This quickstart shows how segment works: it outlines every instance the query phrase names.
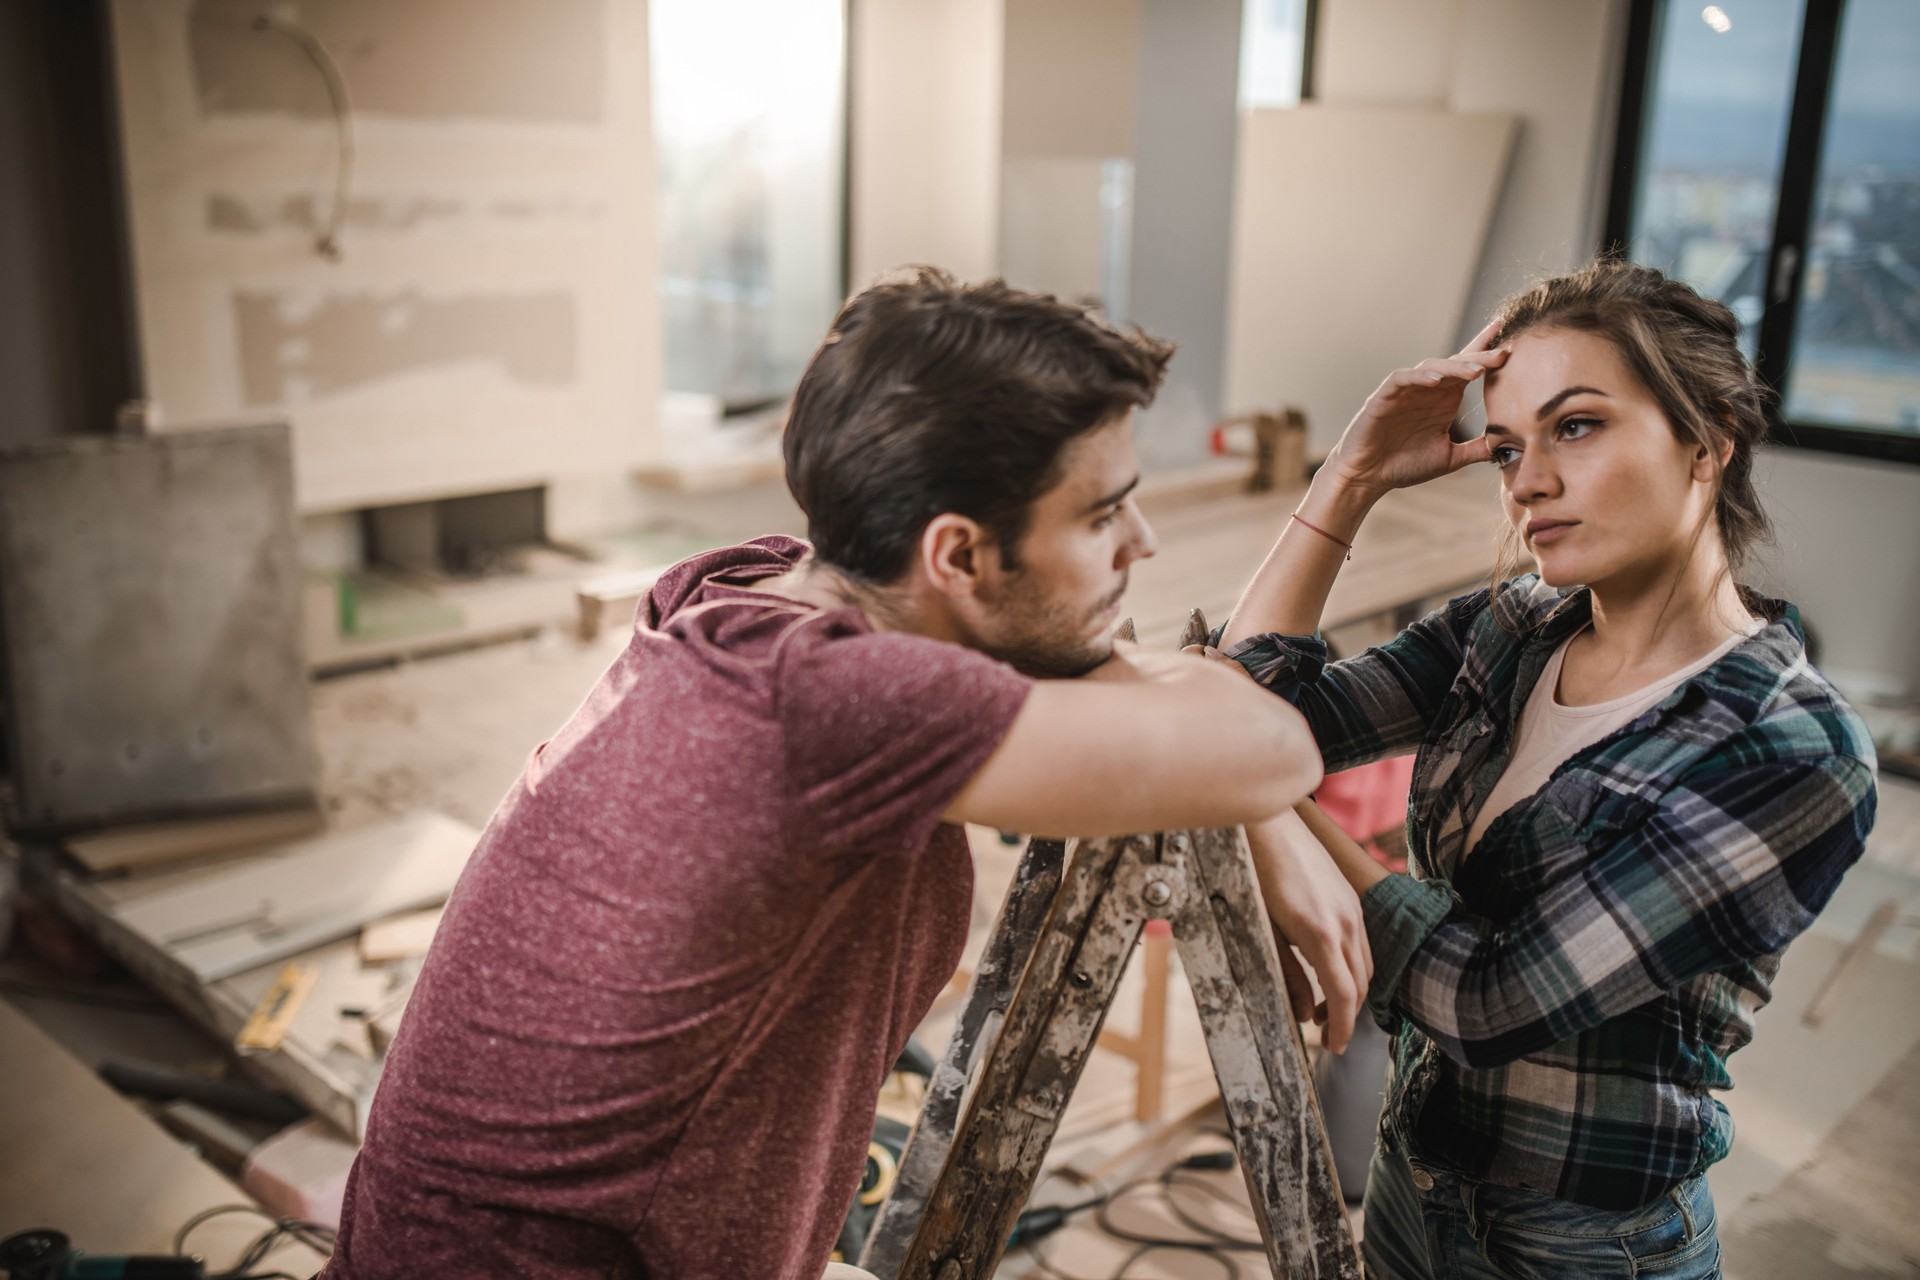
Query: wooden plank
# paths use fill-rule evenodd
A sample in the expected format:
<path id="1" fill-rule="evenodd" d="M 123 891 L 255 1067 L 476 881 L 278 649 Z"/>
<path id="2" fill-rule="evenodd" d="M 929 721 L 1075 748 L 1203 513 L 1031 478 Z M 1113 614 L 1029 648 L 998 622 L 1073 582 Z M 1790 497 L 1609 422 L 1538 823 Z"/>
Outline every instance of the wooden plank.
<path id="1" fill-rule="evenodd" d="M 378 920 L 364 927 L 360 933 L 359 951 L 362 961 L 371 964 L 426 955 L 445 908 L 435 907 Z"/>
<path id="2" fill-rule="evenodd" d="M 325 817 L 317 807 L 306 806 L 170 822 L 135 825 L 69 836 L 63 842 L 68 853 L 93 873 L 130 870 L 243 849 L 264 848 L 316 834 L 324 829 Z"/>
<path id="3" fill-rule="evenodd" d="M 1339 627 L 1479 587 L 1489 578 L 1498 549 L 1499 511 L 1490 476 L 1469 470 L 1408 490 L 1396 491 L 1381 501 L 1359 534 L 1354 562 L 1344 566 L 1323 614 L 1323 629 Z M 1306 490 L 1295 489 L 1263 495 L 1244 495 L 1191 504 L 1154 517 L 1154 526 L 1163 539 L 1159 554 L 1132 567 L 1133 585 L 1126 604 L 1135 618 L 1142 643 L 1155 647 L 1172 643 L 1189 608 L 1198 605 L 1213 620 L 1226 619 Z"/>
<path id="4" fill-rule="evenodd" d="M 140 882 L 123 880 L 90 881 L 73 870 L 46 845 L 28 845 L 23 864 L 33 887 L 132 973 L 220 1041 L 233 1040 L 276 975 L 273 967 L 265 966 L 208 984 L 198 981 L 174 953 L 122 923 L 116 908 L 140 895 L 124 896 Z M 306 1036 L 301 1024 L 319 1015 L 309 1004 L 278 1051 L 245 1059 L 247 1075 L 290 1094 L 347 1136 L 363 1132 L 367 1109 L 379 1078 L 378 1064 L 331 1047 L 345 1029 L 335 1010 L 334 1025 L 324 1036 Z M 330 987 L 362 972 L 355 939 L 346 938 L 301 953 L 300 958 L 321 968 L 321 986 Z M 191 880 L 209 873 L 203 868 L 167 878 Z"/>
<path id="5" fill-rule="evenodd" d="M 258 1003 L 233 1042 L 236 1050 L 242 1054 L 271 1051 L 279 1046 L 319 977 L 319 970 L 313 966 L 293 962 L 285 965 L 271 987 Z"/>
<path id="6" fill-rule="evenodd" d="M 116 911 L 122 924 L 170 952 L 203 984 L 249 970 L 357 931 L 368 920 L 445 901 L 479 835 L 474 829 L 448 816 L 430 811 L 417 811 L 391 823 L 310 840 L 179 887 L 122 903 Z"/>

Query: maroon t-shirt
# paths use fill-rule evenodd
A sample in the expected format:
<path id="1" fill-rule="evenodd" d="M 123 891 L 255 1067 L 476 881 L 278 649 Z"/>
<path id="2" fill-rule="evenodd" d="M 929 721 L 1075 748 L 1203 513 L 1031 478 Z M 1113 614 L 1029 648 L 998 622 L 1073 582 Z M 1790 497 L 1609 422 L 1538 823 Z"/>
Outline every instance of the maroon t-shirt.
<path id="1" fill-rule="evenodd" d="M 489 824 L 453 894 L 388 1060 L 350 1183 L 328 1280 L 499 1276 L 818 1279 L 862 1173 L 878 1088 L 912 1030 L 956 967 L 970 920 L 973 868 L 962 830 L 940 816 L 1001 741 L 1031 687 L 1027 678 L 975 651 L 912 634 L 875 632 L 855 608 L 822 609 L 729 585 L 782 573 L 806 552 L 805 543 L 772 536 L 692 558 L 665 574 L 641 609 L 632 640 L 559 734 L 539 748 Z"/>

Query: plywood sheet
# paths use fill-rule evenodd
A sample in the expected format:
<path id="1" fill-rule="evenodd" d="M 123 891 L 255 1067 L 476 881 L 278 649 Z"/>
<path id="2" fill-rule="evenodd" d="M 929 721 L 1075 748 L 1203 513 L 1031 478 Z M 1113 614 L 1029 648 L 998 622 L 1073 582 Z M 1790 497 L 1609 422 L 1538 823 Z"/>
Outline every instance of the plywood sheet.
<path id="1" fill-rule="evenodd" d="M 1230 415 L 1292 403 L 1306 409 L 1313 433 L 1309 453 L 1323 453 L 1385 373 L 1453 347 L 1515 137 L 1515 120 L 1509 115 L 1305 105 L 1291 110 L 1253 110 L 1242 117 L 1229 307 L 1225 400 Z"/>
<path id="2" fill-rule="evenodd" d="M 479 836 L 473 828 L 443 814 L 421 810 L 388 824 L 309 840 L 166 891 L 122 903 L 117 911 L 120 923 L 171 954 L 202 983 L 210 983 L 354 933 L 369 920 L 444 901 Z"/>

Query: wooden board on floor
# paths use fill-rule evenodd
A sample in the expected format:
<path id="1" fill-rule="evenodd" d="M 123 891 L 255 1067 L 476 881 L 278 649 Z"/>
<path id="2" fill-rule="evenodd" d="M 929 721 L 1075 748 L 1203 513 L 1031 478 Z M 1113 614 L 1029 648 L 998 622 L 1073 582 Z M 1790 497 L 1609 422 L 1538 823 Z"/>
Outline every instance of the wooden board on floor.
<path id="1" fill-rule="evenodd" d="M 368 920 L 445 901 L 479 835 L 473 828 L 443 814 L 420 810 L 392 823 L 316 838 L 122 905 L 117 911 L 122 924 L 171 952 L 201 983 L 213 982 L 354 933 Z"/>
<path id="2" fill-rule="evenodd" d="M 26 870 L 37 890 L 137 977 L 215 1037 L 231 1042 L 273 981 L 281 959 L 296 958 L 321 970 L 314 993 L 277 1050 L 245 1059 L 249 1075 L 294 1096 L 346 1135 L 361 1134 L 382 1065 L 358 1045 L 367 1036 L 365 1022 L 341 1015 L 341 1001 L 363 1005 L 373 996 L 362 988 L 364 974 L 392 975 L 362 967 L 357 931 L 364 922 L 444 898 L 475 840 L 473 829 L 436 813 L 413 823 L 393 821 L 349 832 L 388 854 L 351 867 L 335 866 L 337 884 L 320 889 L 340 911 L 323 931 L 333 938 L 276 955 L 277 946 L 255 947 L 252 966 L 210 980 L 190 966 L 180 948 L 167 945 L 168 929 L 178 927 L 182 904 L 211 901 L 229 921 L 250 913 L 233 905 L 235 877 L 328 842 L 320 840 L 236 862 L 160 866 L 143 876 L 95 879 L 47 844 L 23 845 Z M 405 839 L 395 840 L 395 831 L 420 837 L 441 865 L 435 892 L 395 894 L 377 884 Z M 417 883 L 418 872 L 410 869 L 399 879 Z M 159 929 L 134 927 L 136 921 Z"/>
<path id="3" fill-rule="evenodd" d="M 444 908 L 435 907 L 385 918 L 366 925 L 360 932 L 359 950 L 362 961 L 371 964 L 425 955 L 436 933 Z"/>
<path id="4" fill-rule="evenodd" d="M 262 848 L 318 834 L 325 826 L 324 815 L 315 807 L 297 807 L 107 829 L 67 837 L 63 842 L 68 853 L 89 870 L 97 874 L 113 871 L 132 870 L 243 849 Z"/>

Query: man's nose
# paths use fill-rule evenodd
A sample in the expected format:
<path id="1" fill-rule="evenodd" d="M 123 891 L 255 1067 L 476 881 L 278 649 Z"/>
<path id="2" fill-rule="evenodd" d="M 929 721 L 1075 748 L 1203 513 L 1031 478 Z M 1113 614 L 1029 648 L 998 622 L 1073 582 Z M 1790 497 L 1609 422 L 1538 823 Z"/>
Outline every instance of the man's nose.
<path id="1" fill-rule="evenodd" d="M 1149 558 L 1156 554 L 1159 547 L 1159 541 L 1149 522 L 1130 498 L 1128 503 L 1133 533 L 1123 552 L 1127 557 L 1128 562 Z"/>

